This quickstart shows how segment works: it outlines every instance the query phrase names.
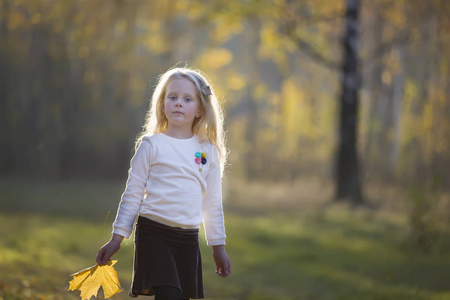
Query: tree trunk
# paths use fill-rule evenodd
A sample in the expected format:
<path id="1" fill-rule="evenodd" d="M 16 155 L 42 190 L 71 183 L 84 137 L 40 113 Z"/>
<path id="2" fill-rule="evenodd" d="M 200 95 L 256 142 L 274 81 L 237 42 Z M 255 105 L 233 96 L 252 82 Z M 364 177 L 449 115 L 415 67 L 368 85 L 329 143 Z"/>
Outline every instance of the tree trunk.
<path id="1" fill-rule="evenodd" d="M 397 169 L 396 167 L 399 161 L 400 156 L 401 138 L 402 134 L 401 125 L 402 116 L 403 112 L 402 108 L 402 104 L 404 96 L 403 85 L 404 87 L 404 79 L 405 75 L 403 69 L 394 76 L 392 96 L 393 106 L 393 130 L 394 134 L 391 149 L 390 162 L 392 174 L 395 178 Z M 401 50 L 396 50 L 396 54 L 401 65 L 403 65 L 404 57 L 404 49 L 399 49 Z"/>
<path id="2" fill-rule="evenodd" d="M 337 151 L 336 194 L 336 200 L 343 200 L 350 201 L 353 205 L 361 204 L 363 200 L 359 175 L 357 152 L 357 130 L 358 94 L 360 86 L 360 76 L 358 66 L 359 23 L 358 19 L 359 15 L 360 5 L 359 0 L 347 0 L 346 22 L 345 33 L 343 44 L 342 85 L 342 89 L 340 99 L 341 103 L 339 137 L 339 143 Z"/>

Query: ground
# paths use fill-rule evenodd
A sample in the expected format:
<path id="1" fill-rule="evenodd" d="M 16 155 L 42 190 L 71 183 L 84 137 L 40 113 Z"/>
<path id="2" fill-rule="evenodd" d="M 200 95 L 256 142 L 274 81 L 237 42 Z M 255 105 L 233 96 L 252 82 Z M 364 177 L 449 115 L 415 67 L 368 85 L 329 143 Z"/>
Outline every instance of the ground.
<path id="1" fill-rule="evenodd" d="M 426 254 L 411 243 L 407 205 L 353 208 L 329 202 L 331 188 L 315 188 L 313 183 L 306 184 L 307 189 L 300 184 L 242 184 L 225 182 L 225 208 L 227 236 L 227 249 L 232 265 L 232 276 L 224 279 L 215 275 L 211 252 L 201 235 L 205 288 L 208 299 L 409 299 L 450 299 L 450 246 L 447 238 L 441 235 Z M 124 183 L 92 181 L 44 181 L 9 179 L 3 178 L 0 183 L 0 299 L 80 299 L 77 292 L 67 291 L 71 274 L 95 264 L 96 251 L 109 237 L 111 226 Z M 114 258 L 119 260 L 115 266 L 124 291 L 113 299 L 128 299 L 127 292 L 131 279 L 133 244 L 131 239 L 125 242 Z M 100 239 L 104 218 L 108 210 L 112 211 L 101 243 Z"/>

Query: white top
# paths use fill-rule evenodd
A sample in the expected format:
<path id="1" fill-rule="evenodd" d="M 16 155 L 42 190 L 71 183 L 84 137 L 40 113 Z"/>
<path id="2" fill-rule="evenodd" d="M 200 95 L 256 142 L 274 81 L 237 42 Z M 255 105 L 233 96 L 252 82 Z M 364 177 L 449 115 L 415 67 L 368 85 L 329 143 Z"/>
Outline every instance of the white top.
<path id="1" fill-rule="evenodd" d="M 113 233 L 129 238 L 132 232 L 134 222 L 137 214 L 168 226 L 179 227 L 184 229 L 199 228 L 203 220 L 207 243 L 212 246 L 225 244 L 225 235 L 222 202 L 221 175 L 217 151 L 210 143 L 199 143 L 196 135 L 188 139 L 176 139 L 160 133 L 149 136 L 145 136 L 132 159 L 126 188 L 121 200 L 115 221 L 113 225 Z M 195 158 L 203 153 L 206 159 L 205 165 Z"/>

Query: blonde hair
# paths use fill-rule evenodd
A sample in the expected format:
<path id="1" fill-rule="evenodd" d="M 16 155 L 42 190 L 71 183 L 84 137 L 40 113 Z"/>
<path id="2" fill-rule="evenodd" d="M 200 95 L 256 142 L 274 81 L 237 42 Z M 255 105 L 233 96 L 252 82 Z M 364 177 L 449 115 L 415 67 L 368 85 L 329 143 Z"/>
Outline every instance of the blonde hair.
<path id="1" fill-rule="evenodd" d="M 200 103 L 201 116 L 195 119 L 192 125 L 192 132 L 197 135 L 199 142 L 209 142 L 217 149 L 220 163 L 220 168 L 222 172 L 226 164 L 227 152 L 225 137 L 225 133 L 223 127 L 223 113 L 218 100 L 209 81 L 203 72 L 185 67 L 178 67 L 170 69 L 159 77 L 158 82 L 151 98 L 150 108 L 147 112 L 145 121 L 142 132 L 138 135 L 135 147 L 138 148 L 141 143 L 144 136 L 163 132 L 167 129 L 168 121 L 163 109 L 167 86 L 170 81 L 175 78 L 184 78 L 189 80 L 194 83 Z"/>

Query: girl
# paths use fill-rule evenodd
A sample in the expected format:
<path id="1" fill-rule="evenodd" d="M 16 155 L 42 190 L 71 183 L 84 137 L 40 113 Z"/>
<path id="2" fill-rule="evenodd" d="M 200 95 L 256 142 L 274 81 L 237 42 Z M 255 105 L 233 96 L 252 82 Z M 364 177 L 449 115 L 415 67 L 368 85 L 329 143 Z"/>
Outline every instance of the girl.
<path id="1" fill-rule="evenodd" d="M 198 230 L 203 220 L 208 245 L 212 246 L 213 255 L 216 265 L 216 273 L 223 278 L 231 274 L 231 264 L 224 248 L 225 238 L 221 190 L 221 177 L 227 154 L 224 141 L 223 118 L 217 99 L 204 75 L 198 71 L 187 68 L 173 68 L 161 76 L 154 92 L 143 131 L 137 139 L 135 155 L 132 159 L 126 188 L 121 200 L 113 227 L 113 233 L 110 241 L 99 250 L 96 261 L 101 265 L 105 265 L 112 255 L 117 252 L 123 239 L 130 237 L 135 219 L 138 214 L 135 236 L 135 250 L 133 280 L 129 296 L 134 297 L 141 295 L 155 295 L 155 300 L 204 298 L 202 278 L 201 259 L 198 240 Z"/>

